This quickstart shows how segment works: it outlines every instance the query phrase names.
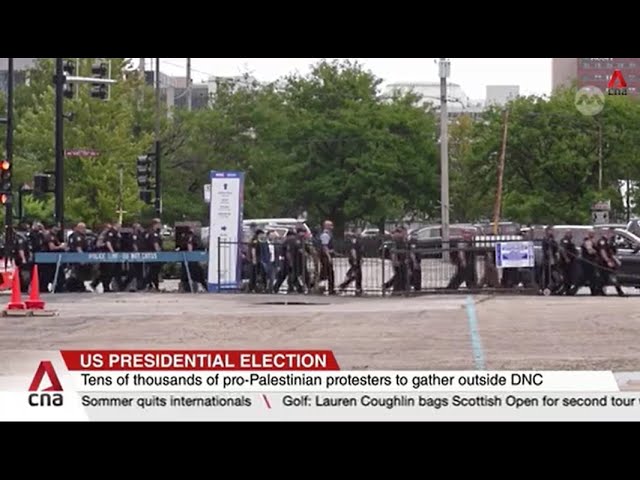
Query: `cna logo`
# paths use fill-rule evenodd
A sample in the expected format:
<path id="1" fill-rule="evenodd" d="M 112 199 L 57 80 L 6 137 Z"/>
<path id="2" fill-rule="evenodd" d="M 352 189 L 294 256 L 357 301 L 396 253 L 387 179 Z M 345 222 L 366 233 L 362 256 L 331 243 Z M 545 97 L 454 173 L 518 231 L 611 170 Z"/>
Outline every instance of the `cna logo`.
<path id="1" fill-rule="evenodd" d="M 28 398 L 29 405 L 34 407 L 51 406 L 63 406 L 63 394 L 50 392 L 63 392 L 62 387 L 51 361 L 41 361 L 36 371 L 28 391 L 31 392 L 42 392 L 40 393 L 31 393 Z M 50 387 L 40 390 L 41 385 L 45 375 L 46 374 L 51 385 Z"/>
<path id="2" fill-rule="evenodd" d="M 627 95 L 628 91 L 627 88 L 627 84 L 620 70 L 616 69 L 613 73 L 608 83 L 607 91 L 608 95 Z"/>

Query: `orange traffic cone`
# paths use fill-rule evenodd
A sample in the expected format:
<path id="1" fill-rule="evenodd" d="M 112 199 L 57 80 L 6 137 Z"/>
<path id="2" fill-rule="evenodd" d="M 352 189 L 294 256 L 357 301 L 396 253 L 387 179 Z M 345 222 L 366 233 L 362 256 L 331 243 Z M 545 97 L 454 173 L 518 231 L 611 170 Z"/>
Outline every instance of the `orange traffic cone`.
<path id="1" fill-rule="evenodd" d="M 29 298 L 26 302 L 26 308 L 29 309 L 40 310 L 44 309 L 45 303 L 40 297 L 39 286 L 39 281 L 38 268 L 37 264 L 33 266 L 30 291 L 29 294 Z"/>
<path id="2" fill-rule="evenodd" d="M 12 289 L 10 301 L 6 306 L 5 310 L 23 310 L 26 308 L 25 303 L 22 302 L 21 297 L 20 272 L 17 267 L 14 272 L 13 279 Z"/>

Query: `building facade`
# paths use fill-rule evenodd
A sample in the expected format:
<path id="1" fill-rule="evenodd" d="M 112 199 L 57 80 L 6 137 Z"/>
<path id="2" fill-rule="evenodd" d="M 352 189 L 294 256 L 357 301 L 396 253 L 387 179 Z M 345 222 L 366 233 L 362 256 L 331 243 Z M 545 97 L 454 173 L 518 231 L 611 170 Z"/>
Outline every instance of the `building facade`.
<path id="1" fill-rule="evenodd" d="M 486 97 L 485 104 L 487 107 L 492 106 L 504 106 L 511 101 L 517 98 L 520 93 L 520 88 L 516 85 L 488 85 L 486 88 Z"/>
<path id="2" fill-rule="evenodd" d="M 630 92 L 637 93 L 640 86 L 640 58 L 579 58 L 569 59 L 565 58 L 559 59 L 554 58 L 552 66 L 552 85 L 554 90 L 560 87 L 570 87 L 575 83 L 579 89 L 586 86 L 595 86 L 603 90 L 607 88 L 614 70 L 620 70 L 626 82 Z"/>
<path id="3" fill-rule="evenodd" d="M 27 78 L 27 71 L 35 66 L 37 58 L 14 58 L 14 85 L 20 85 L 25 83 Z M 8 58 L 0 58 L 0 92 L 7 92 L 8 74 Z"/>

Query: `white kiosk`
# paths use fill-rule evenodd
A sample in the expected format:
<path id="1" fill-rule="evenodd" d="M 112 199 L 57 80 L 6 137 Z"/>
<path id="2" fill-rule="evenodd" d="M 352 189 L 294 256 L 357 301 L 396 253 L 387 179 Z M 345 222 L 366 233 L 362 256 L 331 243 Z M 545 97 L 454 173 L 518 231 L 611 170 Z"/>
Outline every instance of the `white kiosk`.
<path id="1" fill-rule="evenodd" d="M 243 263 L 240 249 L 242 238 L 243 204 L 244 186 L 244 173 L 235 171 L 210 171 L 210 212 L 208 282 L 209 292 L 234 291 L 240 289 L 242 284 L 241 268 Z"/>

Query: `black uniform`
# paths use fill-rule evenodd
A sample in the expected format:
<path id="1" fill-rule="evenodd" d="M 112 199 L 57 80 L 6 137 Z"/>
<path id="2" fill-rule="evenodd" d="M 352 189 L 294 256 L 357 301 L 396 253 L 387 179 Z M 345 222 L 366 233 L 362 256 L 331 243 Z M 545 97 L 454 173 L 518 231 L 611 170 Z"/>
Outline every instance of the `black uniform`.
<path id="1" fill-rule="evenodd" d="M 40 274 L 40 291 L 44 292 L 48 291 L 48 284 L 53 284 L 55 279 L 55 285 L 53 285 L 53 292 L 60 292 L 64 290 L 64 270 L 62 264 L 58 270 L 58 276 L 56 281 L 55 276 L 57 265 L 55 264 L 43 264 L 42 269 L 42 274 Z M 50 245 L 56 247 L 60 247 L 61 243 L 58 238 L 58 235 L 50 231 L 46 231 L 43 236 L 42 252 L 58 252 L 62 253 L 62 251 L 57 248 L 51 250 Z"/>
<path id="2" fill-rule="evenodd" d="M 592 295 L 596 295 L 600 289 L 597 265 L 598 261 L 598 254 L 596 242 L 592 239 L 586 238 L 581 245 L 581 256 L 582 276 L 581 285 L 589 285 Z M 589 243 L 595 252 L 590 254 L 588 247 Z"/>
<path id="3" fill-rule="evenodd" d="M 15 266 L 19 269 L 20 277 L 21 290 L 23 293 L 27 293 L 29 288 L 31 264 L 30 254 L 28 242 L 26 236 L 18 235 L 14 235 L 14 248 L 13 255 Z M 24 254 L 25 262 L 22 261 L 21 252 L 23 256 Z"/>
<path id="4" fill-rule="evenodd" d="M 542 241 L 542 251 L 543 255 L 542 264 L 542 289 L 549 288 L 551 291 L 558 287 L 556 280 L 557 275 L 554 274 L 557 267 L 559 247 L 557 242 L 553 236 L 546 236 Z"/>
<path id="5" fill-rule="evenodd" d="M 473 244 L 465 242 L 460 242 L 455 250 L 451 250 L 451 259 L 457 268 L 446 289 L 458 289 L 462 283 L 466 283 L 467 288 L 471 289 L 476 287 L 477 283 L 476 262 L 476 254 L 473 250 Z"/>
<path id="6" fill-rule="evenodd" d="M 144 285 L 159 291 L 160 273 L 163 265 L 159 263 L 149 263 L 145 280 Z M 156 247 L 160 247 L 157 249 L 162 252 L 162 238 L 159 231 L 148 230 L 145 234 L 144 240 L 145 246 L 145 251 L 150 252 L 155 252 L 157 251 Z"/>
<path id="7" fill-rule="evenodd" d="M 576 268 L 578 255 L 578 251 L 576 246 L 571 238 L 565 235 L 560 242 L 560 260 L 559 265 L 563 279 L 563 292 L 568 295 L 572 295 L 576 293 L 576 289 L 572 287 L 578 283 L 576 273 Z"/>
<path id="8" fill-rule="evenodd" d="M 609 275 L 609 280 L 611 284 L 615 287 L 618 295 L 620 296 L 624 296 L 624 293 L 618 281 L 615 273 L 619 268 L 621 264 L 617 256 L 617 246 L 615 240 L 615 235 L 609 239 L 607 246 L 609 257 L 613 260 L 614 264 L 613 270 Z"/>
<path id="9" fill-rule="evenodd" d="M 299 238 L 293 232 L 289 232 L 283 243 L 283 261 L 274 286 L 274 293 L 278 293 L 280 287 L 286 277 L 288 284 L 288 292 L 290 293 L 295 288 L 298 293 L 303 293 L 304 290 L 300 280 L 302 273 L 302 266 L 300 260 L 300 252 L 302 245 Z"/>
<path id="10" fill-rule="evenodd" d="M 97 277 L 92 281 L 91 285 L 94 290 L 97 287 L 98 283 L 102 283 L 104 292 L 106 293 L 111 291 L 111 282 L 115 277 L 117 285 L 122 290 L 122 282 L 120 276 L 121 268 L 119 264 L 101 263 L 103 264 L 99 264 L 99 269 Z M 120 249 L 120 233 L 114 228 L 109 228 L 102 231 L 99 237 L 97 247 L 100 252 L 109 253 L 110 251 L 107 245 L 109 241 L 114 252 L 118 252 Z"/>
<path id="11" fill-rule="evenodd" d="M 356 295 L 362 295 L 362 271 L 363 249 L 360 241 L 356 236 L 350 240 L 349 263 L 350 267 L 346 274 L 346 278 L 339 288 L 343 292 L 354 280 L 356 285 Z"/>
<path id="12" fill-rule="evenodd" d="M 70 292 L 82 292 L 86 291 L 85 285 L 83 280 L 86 274 L 86 266 L 79 264 L 73 264 L 71 268 L 71 273 L 69 277 L 66 281 L 66 290 Z M 69 236 L 68 245 L 68 251 L 72 253 L 83 252 L 87 252 L 87 243 L 86 234 L 75 231 Z"/>
<path id="13" fill-rule="evenodd" d="M 208 288 L 204 271 L 199 262 L 188 262 L 189 273 L 188 274 L 184 264 L 182 265 L 181 284 L 184 291 L 197 291 L 197 285 L 193 286 L 189 285 L 189 274 L 193 283 L 202 285 L 202 286 L 206 292 Z M 179 246 L 179 250 L 187 252 L 200 250 L 200 245 L 197 236 L 192 232 L 187 232 L 184 236 Z"/>
<path id="14" fill-rule="evenodd" d="M 421 256 L 418 248 L 417 239 L 414 238 L 409 241 L 409 263 L 410 271 L 411 285 L 415 291 L 420 291 L 422 282 L 421 260 Z"/>

